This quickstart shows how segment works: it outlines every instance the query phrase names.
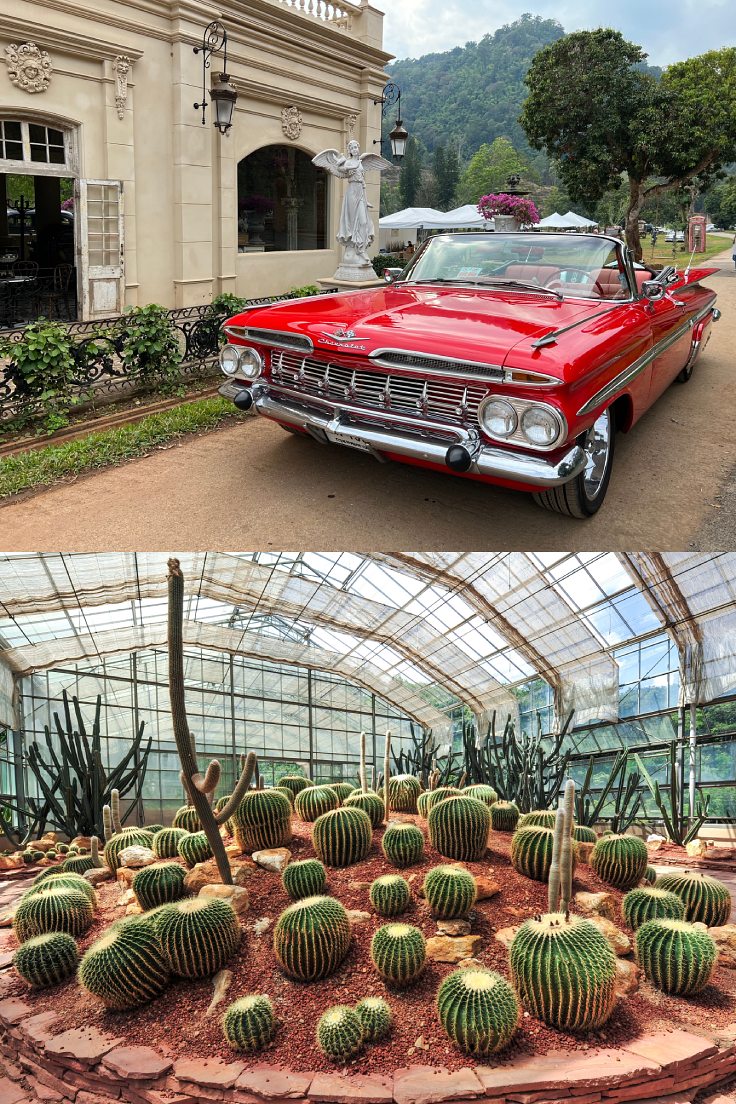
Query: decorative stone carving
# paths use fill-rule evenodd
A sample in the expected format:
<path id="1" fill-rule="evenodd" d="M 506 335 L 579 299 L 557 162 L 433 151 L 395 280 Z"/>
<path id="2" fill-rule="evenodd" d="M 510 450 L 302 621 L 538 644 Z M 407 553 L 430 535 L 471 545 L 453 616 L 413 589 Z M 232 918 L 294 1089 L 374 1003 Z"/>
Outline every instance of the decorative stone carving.
<path id="1" fill-rule="evenodd" d="M 303 125 L 302 115 L 299 109 L 295 106 L 291 106 L 282 109 L 281 113 L 282 127 L 283 132 L 286 138 L 293 141 L 297 140 L 301 134 Z"/>
<path id="2" fill-rule="evenodd" d="M 349 140 L 353 138 L 358 116 L 355 114 L 351 114 L 346 117 L 345 123 L 347 139 Z"/>
<path id="3" fill-rule="evenodd" d="M 115 76 L 115 80 L 116 90 L 115 99 L 117 114 L 120 120 L 124 119 L 127 100 L 127 81 L 130 68 L 130 59 L 124 55 L 117 55 L 113 61 L 112 66 Z"/>
<path id="4" fill-rule="evenodd" d="M 343 156 L 335 149 L 324 150 L 311 159 L 314 165 L 347 182 L 336 238 L 344 250 L 343 258 L 333 278 L 341 281 L 356 282 L 376 279 L 367 251 L 374 240 L 375 230 L 369 212 L 371 206 L 366 198 L 365 171 L 384 171 L 392 167 L 389 161 L 373 153 L 360 153 L 359 143 L 353 139 L 347 143 L 347 156 Z"/>
<path id="5" fill-rule="evenodd" d="M 46 91 L 50 83 L 52 71 L 52 64 L 47 52 L 41 50 L 32 42 L 28 42 L 19 46 L 12 44 L 6 48 L 8 77 L 13 85 L 29 93 L 38 93 Z"/>

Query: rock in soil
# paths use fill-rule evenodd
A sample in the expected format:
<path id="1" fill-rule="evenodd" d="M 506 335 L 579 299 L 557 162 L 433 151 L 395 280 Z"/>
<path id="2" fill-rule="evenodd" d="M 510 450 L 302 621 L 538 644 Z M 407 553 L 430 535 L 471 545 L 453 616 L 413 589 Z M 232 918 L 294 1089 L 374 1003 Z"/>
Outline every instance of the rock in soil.
<path id="1" fill-rule="evenodd" d="M 604 917 L 611 921 L 615 921 L 616 913 L 616 906 L 613 896 L 607 892 L 600 892 L 596 893 L 580 891 L 575 894 L 575 903 L 579 912 L 587 917 L 596 915 Z"/>
<path id="2" fill-rule="evenodd" d="M 241 886 L 227 885 L 214 883 L 203 886 L 198 895 L 202 897 L 217 898 L 227 900 L 233 907 L 237 915 L 242 918 L 247 913 L 249 906 L 249 894 L 247 889 Z"/>
<path id="3" fill-rule="evenodd" d="M 267 870 L 274 873 L 281 873 L 291 860 L 292 853 L 289 848 L 278 848 L 266 849 L 253 852 L 252 857 L 254 862 L 263 869 Z"/>
<path id="4" fill-rule="evenodd" d="M 480 935 L 466 935 L 454 937 L 443 935 L 437 935 L 427 940 L 426 948 L 427 958 L 432 961 L 450 963 L 455 964 L 467 958 L 475 956 L 482 946 L 482 939 Z"/>
<path id="5" fill-rule="evenodd" d="M 616 958 L 616 968 L 615 991 L 617 996 L 621 998 L 629 995 L 638 991 L 641 973 L 641 970 L 635 962 L 626 959 Z"/>
<path id="6" fill-rule="evenodd" d="M 122 850 L 119 855 L 119 862 L 122 867 L 138 869 L 144 867 L 154 864 L 158 860 L 152 849 L 138 845 L 133 845 Z"/>
<path id="7" fill-rule="evenodd" d="M 599 929 L 606 938 L 617 956 L 624 956 L 631 953 L 631 941 L 627 934 L 620 929 L 610 920 L 606 917 L 598 915 L 592 915 L 588 917 Z"/>
<path id="8" fill-rule="evenodd" d="M 718 947 L 719 955 L 718 961 L 719 965 L 731 969 L 736 969 L 736 924 L 729 924 L 718 927 L 712 927 L 708 929 L 709 933 L 716 943 Z"/>

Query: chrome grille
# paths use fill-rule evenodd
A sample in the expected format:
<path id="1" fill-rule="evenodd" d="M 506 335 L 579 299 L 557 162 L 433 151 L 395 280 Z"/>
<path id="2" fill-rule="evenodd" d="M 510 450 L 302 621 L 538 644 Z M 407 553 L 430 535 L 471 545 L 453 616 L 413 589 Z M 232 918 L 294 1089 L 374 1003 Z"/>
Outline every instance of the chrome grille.
<path id="1" fill-rule="evenodd" d="M 271 353 L 271 382 L 304 395 L 318 396 L 337 405 L 342 402 L 362 406 L 375 411 L 403 411 L 409 414 L 433 417 L 452 423 L 476 423 L 477 407 L 490 389 L 479 382 L 467 384 L 462 381 L 418 378 L 393 374 L 376 370 L 354 369 L 331 362 L 280 351 Z"/>
<path id="2" fill-rule="evenodd" d="M 449 358 L 426 356 L 414 353 L 386 349 L 372 355 L 376 363 L 388 368 L 405 368 L 417 370 L 423 370 L 444 375 L 457 374 L 479 376 L 486 379 L 503 380 L 503 371 L 500 366 L 461 361 Z"/>

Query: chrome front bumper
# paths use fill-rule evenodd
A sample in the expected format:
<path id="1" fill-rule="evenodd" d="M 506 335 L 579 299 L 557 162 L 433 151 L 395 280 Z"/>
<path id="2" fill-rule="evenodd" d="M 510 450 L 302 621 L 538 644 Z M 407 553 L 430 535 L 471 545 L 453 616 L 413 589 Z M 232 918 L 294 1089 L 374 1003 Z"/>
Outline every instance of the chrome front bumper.
<path id="1" fill-rule="evenodd" d="M 407 429 L 407 416 L 381 412 L 382 420 L 395 421 L 396 425 L 353 424 L 344 417 L 350 414 L 355 420 L 366 413 L 350 406 L 335 408 L 332 404 L 324 412 L 290 397 L 284 397 L 271 391 L 266 383 L 257 382 L 251 387 L 236 380 L 229 380 L 218 389 L 220 394 L 234 401 L 242 409 L 254 408 L 258 414 L 305 431 L 322 443 L 336 443 L 371 453 L 378 459 L 384 459 L 384 452 L 445 466 L 449 469 L 545 489 L 562 485 L 582 474 L 586 465 L 586 452 L 575 444 L 555 463 L 541 456 L 529 455 L 482 444 L 479 435 L 456 425 L 446 425 L 412 417 L 410 422 L 416 433 Z M 448 463 L 448 453 L 459 446 L 465 451 L 467 462 L 464 466 Z M 450 441 L 431 436 L 432 431 L 452 437 Z M 321 400 L 314 398 L 315 406 Z"/>

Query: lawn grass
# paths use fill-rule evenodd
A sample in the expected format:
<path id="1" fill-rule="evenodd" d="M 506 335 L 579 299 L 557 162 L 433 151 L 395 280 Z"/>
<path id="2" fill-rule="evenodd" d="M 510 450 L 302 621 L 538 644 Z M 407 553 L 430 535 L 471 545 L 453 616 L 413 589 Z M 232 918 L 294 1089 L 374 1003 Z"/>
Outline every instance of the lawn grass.
<path id="1" fill-rule="evenodd" d="M 650 263 L 661 265 L 674 264 L 681 270 L 686 267 L 690 259 L 690 253 L 682 251 L 682 242 L 674 244 L 675 251 L 673 254 L 673 243 L 665 243 L 665 235 L 659 234 L 656 247 L 652 248 L 650 236 L 642 237 L 643 259 L 645 264 Z M 727 249 L 732 241 L 730 235 L 715 236 L 709 233 L 706 237 L 706 251 L 693 256 L 692 267 L 703 267 L 709 258 Z"/>
<path id="2" fill-rule="evenodd" d="M 226 398 L 214 397 L 181 404 L 162 412 L 146 416 L 137 423 L 95 432 L 68 442 L 19 453 L 0 459 L 0 499 L 31 489 L 51 485 L 91 470 L 105 467 L 144 455 L 156 447 L 187 435 L 215 428 L 227 420 L 240 416 L 240 412 Z"/>

